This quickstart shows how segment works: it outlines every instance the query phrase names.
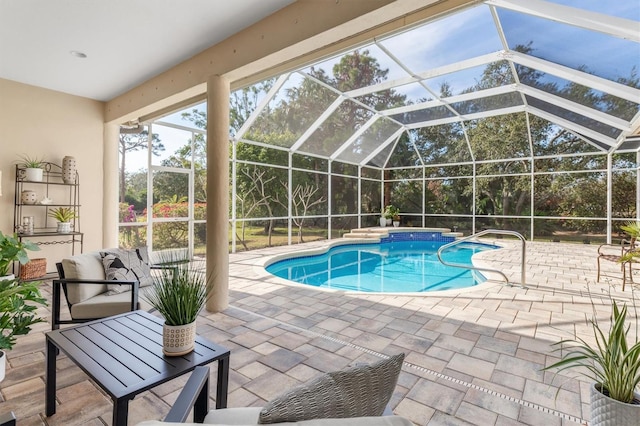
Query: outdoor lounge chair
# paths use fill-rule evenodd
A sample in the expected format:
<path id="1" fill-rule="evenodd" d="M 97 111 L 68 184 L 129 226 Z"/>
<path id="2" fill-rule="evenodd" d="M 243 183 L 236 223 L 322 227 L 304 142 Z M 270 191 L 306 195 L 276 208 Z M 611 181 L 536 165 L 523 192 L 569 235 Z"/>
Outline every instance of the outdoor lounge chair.
<path id="1" fill-rule="evenodd" d="M 118 249 L 107 249 L 85 253 L 66 258 L 56 265 L 60 278 L 53 280 L 52 321 L 52 329 L 58 329 L 61 324 L 81 323 L 138 309 L 150 310 L 151 306 L 138 298 L 142 279 L 148 286 L 152 281 L 149 269 L 156 269 L 161 267 L 146 264 L 144 273 L 137 272 L 138 276 L 131 272 L 135 268 L 126 268 L 126 273 L 116 274 L 117 277 L 122 277 L 126 279 L 108 279 L 101 253 L 133 253 L 133 251 L 126 251 Z M 61 293 L 65 296 L 71 319 L 61 319 Z M 146 248 L 136 250 L 146 256 Z"/>
<path id="2" fill-rule="evenodd" d="M 376 406 L 382 411 L 395 387 L 404 355 L 400 354 L 371 365 L 357 365 L 338 372 L 329 373 L 285 393 L 268 404 L 268 416 L 279 415 L 277 411 L 282 410 L 289 416 L 293 413 L 299 417 L 302 410 L 309 409 L 316 412 L 317 403 L 334 408 L 339 411 L 348 406 Z M 195 424 L 226 425 L 257 425 L 264 407 L 228 408 L 208 411 L 209 396 L 209 366 L 200 366 L 195 369 L 167 415 L 163 421 L 144 421 L 137 426 L 168 426 L 172 424 L 186 422 L 192 410 Z M 348 417 L 338 414 L 331 418 L 316 418 L 306 417 L 308 420 L 284 421 L 269 416 L 268 421 L 287 425 L 314 426 L 412 426 L 411 422 L 403 417 L 395 416 L 387 405 L 382 415 L 355 417 Z M 361 398 L 366 398 L 371 404 L 363 403 Z M 327 375 L 335 375 L 327 380 Z"/>
<path id="3" fill-rule="evenodd" d="M 638 262 L 632 258 L 628 258 L 622 262 L 622 260 L 625 255 L 638 250 L 637 244 L 635 239 L 628 240 L 622 239 L 620 245 L 603 244 L 598 247 L 597 270 L 597 282 L 600 282 L 601 272 L 601 261 L 603 260 L 620 263 L 622 275 L 622 291 L 624 291 L 627 279 L 627 266 L 628 268 L 628 276 L 630 281 L 633 282 L 632 269 L 632 264 Z"/>

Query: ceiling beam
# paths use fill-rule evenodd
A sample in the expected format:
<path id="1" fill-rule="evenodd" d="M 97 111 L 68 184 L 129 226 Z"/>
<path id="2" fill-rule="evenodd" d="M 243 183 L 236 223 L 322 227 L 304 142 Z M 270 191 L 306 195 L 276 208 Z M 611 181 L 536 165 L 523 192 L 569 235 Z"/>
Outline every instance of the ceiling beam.
<path id="1" fill-rule="evenodd" d="M 504 0 L 487 0 L 487 4 L 538 17 L 566 24 L 636 42 L 640 42 L 640 31 L 638 31 L 638 23 L 635 21 L 562 5 L 541 0 L 528 0 L 524 1 Z"/>

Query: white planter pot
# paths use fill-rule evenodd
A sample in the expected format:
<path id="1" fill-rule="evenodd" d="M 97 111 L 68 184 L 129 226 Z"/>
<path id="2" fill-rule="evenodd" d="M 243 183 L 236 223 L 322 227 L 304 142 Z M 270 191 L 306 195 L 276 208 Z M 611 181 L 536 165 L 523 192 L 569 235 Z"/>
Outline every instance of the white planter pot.
<path id="1" fill-rule="evenodd" d="M 184 355 L 192 351 L 194 348 L 196 333 L 196 323 L 195 321 L 189 324 L 176 326 L 172 326 L 165 324 L 163 326 L 163 353 L 168 356 L 179 356 Z"/>
<path id="2" fill-rule="evenodd" d="M 395 227 L 399 227 L 400 223 L 399 221 L 393 221 L 393 226 Z"/>
<path id="3" fill-rule="evenodd" d="M 25 178 L 28 182 L 29 181 L 39 182 L 43 180 L 43 169 L 37 168 L 26 168 L 25 171 Z"/>
<path id="4" fill-rule="evenodd" d="M 380 217 L 380 225 L 381 227 L 385 227 L 386 225 L 386 219 L 384 217 Z"/>
<path id="5" fill-rule="evenodd" d="M 617 401 L 605 395 L 600 391 L 601 385 L 594 382 L 591 387 L 591 415 L 590 426 L 632 425 L 637 425 L 640 418 L 640 404 L 630 404 Z M 640 398 L 636 393 L 636 399 Z"/>
<path id="6" fill-rule="evenodd" d="M 0 382 L 4 381 L 6 369 L 6 359 L 7 357 L 5 352 L 0 350 Z"/>
<path id="7" fill-rule="evenodd" d="M 68 233 L 72 232 L 71 226 L 71 222 L 58 222 L 57 225 L 57 232 L 60 233 Z"/>

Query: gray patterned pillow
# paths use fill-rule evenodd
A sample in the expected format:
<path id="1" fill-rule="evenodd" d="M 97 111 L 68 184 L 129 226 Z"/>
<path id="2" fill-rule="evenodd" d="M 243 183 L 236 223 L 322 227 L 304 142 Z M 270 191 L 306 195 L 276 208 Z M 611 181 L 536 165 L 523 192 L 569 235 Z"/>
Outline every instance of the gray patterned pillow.
<path id="1" fill-rule="evenodd" d="M 151 275 L 147 249 L 146 247 L 128 250 L 118 249 L 100 253 L 105 271 L 106 280 L 138 280 L 141 287 L 151 285 L 153 282 Z M 112 295 L 131 290 L 131 286 L 118 284 L 108 284 L 109 290 L 107 294 Z"/>
<path id="2" fill-rule="evenodd" d="M 271 401 L 261 410 L 258 423 L 263 424 L 286 422 L 294 422 L 313 419 L 326 418 L 340 418 L 374 416 L 382 415 L 396 385 L 405 355 L 401 353 L 370 365 L 364 365 L 347 368 L 343 370 L 325 374 L 305 384 L 293 388 Z"/>

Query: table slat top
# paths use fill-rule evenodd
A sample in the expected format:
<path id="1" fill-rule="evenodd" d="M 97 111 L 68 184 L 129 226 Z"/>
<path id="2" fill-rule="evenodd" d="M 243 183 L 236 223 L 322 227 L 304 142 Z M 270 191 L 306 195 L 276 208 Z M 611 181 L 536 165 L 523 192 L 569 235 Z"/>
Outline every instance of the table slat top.
<path id="1" fill-rule="evenodd" d="M 163 320 L 144 311 L 135 311 L 47 333 L 47 339 L 52 342 L 113 397 L 120 398 L 136 394 L 170 380 L 194 368 L 229 356 L 229 350 L 197 335 L 195 349 L 191 353 L 177 357 L 166 357 L 162 351 L 162 328 Z"/>

